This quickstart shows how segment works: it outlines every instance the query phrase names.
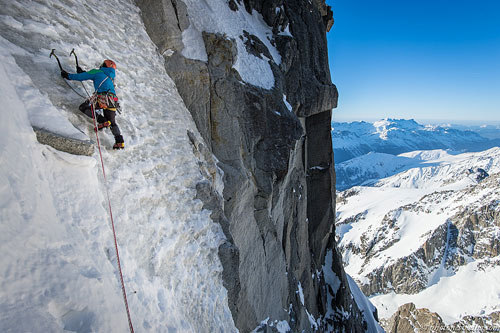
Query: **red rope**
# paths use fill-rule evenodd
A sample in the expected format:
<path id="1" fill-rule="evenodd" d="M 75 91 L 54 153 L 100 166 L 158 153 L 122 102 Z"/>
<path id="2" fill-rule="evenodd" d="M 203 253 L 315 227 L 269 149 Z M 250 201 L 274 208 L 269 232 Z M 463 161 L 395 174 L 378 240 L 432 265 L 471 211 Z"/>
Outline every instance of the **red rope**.
<path id="1" fill-rule="evenodd" d="M 101 163 L 102 170 L 104 178 L 105 185 L 109 210 L 112 228 L 116 253 L 117 261 L 122 290 L 123 297 L 127 314 L 129 327 L 131 333 L 134 333 L 134 331 L 131 319 L 126 293 L 121 266 L 118 249 L 117 240 L 114 223 L 111 206 L 110 198 L 109 193 L 103 160 L 100 144 L 98 133 L 93 102 L 94 101 L 90 100 L 92 115 L 96 136 L 98 147 Z"/>

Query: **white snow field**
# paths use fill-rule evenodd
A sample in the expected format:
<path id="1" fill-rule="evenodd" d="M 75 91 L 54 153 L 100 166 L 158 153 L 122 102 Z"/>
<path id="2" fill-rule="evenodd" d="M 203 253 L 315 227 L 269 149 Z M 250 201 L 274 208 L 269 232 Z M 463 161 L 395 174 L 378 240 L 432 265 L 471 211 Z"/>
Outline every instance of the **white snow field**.
<path id="1" fill-rule="evenodd" d="M 495 180 L 492 186 L 480 187 L 475 174 L 468 170 L 482 168 L 491 175 L 486 179 L 497 179 L 500 171 L 500 148 L 496 147 L 482 152 L 457 154 L 442 150 L 418 151 L 398 155 L 399 158 L 411 159 L 407 170 L 395 175 L 380 180 L 372 186 L 357 186 L 340 194 L 345 194 L 344 199 L 337 201 L 337 235 L 339 239 L 339 247 L 346 248 L 352 243 L 356 249 L 362 248 L 362 240 L 388 239 L 375 244 L 372 250 L 375 254 L 367 259 L 363 254 L 348 250 L 343 253 L 343 259 L 347 273 L 361 283 L 368 283 L 368 274 L 412 254 L 426 242 L 433 231 L 466 207 L 472 211 L 491 202 L 500 200 L 500 184 Z M 387 294 L 373 295 L 369 300 L 377 307 L 379 318 L 389 319 L 401 305 L 412 302 L 419 308 L 426 308 L 439 314 L 448 325 L 467 315 L 484 315 L 500 309 L 500 269 L 497 264 L 499 257 L 476 260 L 470 257 L 470 262 L 458 268 L 456 272 L 448 271 L 443 267 L 429 273 L 429 283 L 427 289 L 412 295 L 391 293 Z M 385 217 L 394 218 L 395 225 L 386 229 L 383 222 Z M 420 209 L 404 209 L 411 205 L 418 205 Z M 500 231 L 497 227 L 496 234 L 491 237 L 498 237 Z M 370 161 L 367 157 L 358 161 Z M 392 163 L 386 164 L 391 169 Z"/>
<path id="2" fill-rule="evenodd" d="M 96 68 L 107 57 L 117 63 L 116 85 L 123 109 L 117 120 L 125 139 L 126 148 L 122 151 L 110 150 L 114 140 L 109 130 L 99 132 L 132 322 L 137 332 L 236 332 L 220 277 L 222 268 L 217 255 L 217 249 L 224 236 L 195 197 L 195 184 L 202 179 L 186 130 L 197 133 L 195 125 L 164 68 L 163 61 L 145 31 L 138 10 L 132 0 L 84 1 L 56 0 L 10 0 L 0 6 L 0 97 L 2 101 L 0 131 L 0 332 L 125 332 L 129 329 L 116 264 L 111 224 L 107 208 L 106 189 L 97 151 L 92 157 L 73 156 L 38 143 L 31 125 L 44 127 L 65 135 L 82 136 L 73 124 L 95 140 L 90 120 L 77 110 L 83 100 L 64 83 L 54 58 L 48 56 L 54 47 L 65 69 L 74 73 L 74 59 L 68 55 L 74 47 L 84 69 Z M 72 81 L 70 85 L 81 94 L 85 93 L 80 83 Z"/>

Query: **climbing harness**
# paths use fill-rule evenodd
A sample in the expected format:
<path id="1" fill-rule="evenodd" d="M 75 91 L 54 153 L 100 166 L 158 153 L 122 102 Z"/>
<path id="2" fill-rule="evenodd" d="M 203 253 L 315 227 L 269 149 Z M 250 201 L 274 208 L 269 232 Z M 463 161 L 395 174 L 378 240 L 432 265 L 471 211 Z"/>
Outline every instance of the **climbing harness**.
<path id="1" fill-rule="evenodd" d="M 97 88 L 95 92 L 90 96 L 87 91 L 87 95 L 89 96 L 88 101 L 93 107 L 97 107 L 99 109 L 107 109 L 113 111 L 118 111 L 121 115 L 120 108 L 121 110 L 116 94 L 109 92 L 104 92 L 98 93 L 97 91 L 100 87 L 108 78 L 111 79 L 108 75 L 100 84 Z"/>
<path id="2" fill-rule="evenodd" d="M 94 126 L 94 130 L 96 134 L 96 139 L 98 147 L 105 186 L 109 212 L 113 234 L 117 263 L 121 285 L 122 293 L 126 310 L 130 332 L 134 333 L 134 329 L 132 323 L 130 312 L 127 299 L 126 292 L 121 265 L 119 254 L 116 234 L 114 221 L 112 212 L 111 203 L 107 181 L 105 170 L 99 138 L 98 134 L 94 103 L 91 102 L 96 100 L 95 99 L 96 94 L 90 95 L 85 88 L 90 104 L 92 113 L 92 117 Z M 50 57 L 54 56 L 58 63 L 60 70 L 63 71 L 60 61 L 55 53 L 55 49 L 52 50 Z M 73 54 L 75 57 L 77 65 L 78 67 L 78 62 L 76 54 L 73 49 L 70 55 Z M 81 95 L 77 92 L 68 84 L 71 89 L 81 97 L 86 98 L 86 97 Z"/>
<path id="3" fill-rule="evenodd" d="M 101 92 L 101 95 L 106 95 L 106 97 L 101 97 L 100 102 L 108 106 L 107 108 L 113 111 L 117 111 L 120 115 L 121 113 L 121 108 L 116 95 L 108 91 L 109 92 L 107 92 L 103 94 Z M 110 79 L 116 91 L 116 87 L 112 78 L 105 73 L 104 74 L 106 75 L 107 79 Z M 105 80 L 104 79 L 99 86 L 103 84 Z M 113 107 L 109 108 L 109 106 L 110 105 Z"/>
<path id="4" fill-rule="evenodd" d="M 118 98 L 115 94 L 110 92 L 105 92 L 107 93 L 97 93 L 96 96 L 96 102 L 100 109 L 109 109 L 113 111 L 115 111 L 117 107 L 118 102 Z"/>

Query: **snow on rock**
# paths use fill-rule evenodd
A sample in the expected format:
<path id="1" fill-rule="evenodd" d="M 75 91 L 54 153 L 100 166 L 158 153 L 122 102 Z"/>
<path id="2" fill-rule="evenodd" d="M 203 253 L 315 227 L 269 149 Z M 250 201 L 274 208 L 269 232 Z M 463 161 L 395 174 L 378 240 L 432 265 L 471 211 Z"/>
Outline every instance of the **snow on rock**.
<path id="1" fill-rule="evenodd" d="M 326 283 L 331 287 L 334 294 L 338 294 L 337 293 L 341 285 L 341 282 L 339 278 L 332 269 L 333 257 L 332 249 L 331 251 L 330 249 L 325 257 L 325 264 L 323 267 L 323 272 L 325 280 Z"/>
<path id="2" fill-rule="evenodd" d="M 196 28 L 191 24 L 188 28 L 182 32 L 182 39 L 184 47 L 181 53 L 185 57 L 191 59 L 203 61 L 208 61 L 208 57 L 205 48 L 203 39 L 200 31 L 196 30 Z"/>
<path id="3" fill-rule="evenodd" d="M 38 1 L 14 0 L 0 7 L 1 52 L 0 92 L 3 101 L 0 148 L 0 218 L 0 330 L 57 332 L 65 330 L 80 331 L 125 332 L 128 327 L 118 276 L 107 202 L 104 192 L 109 189 L 123 272 L 133 324 L 137 331 L 161 332 L 236 331 L 227 302 L 227 293 L 223 286 L 217 250 L 224 236 L 195 197 L 195 186 L 202 178 L 186 130 L 198 132 L 174 85 L 164 70 L 163 60 L 146 33 L 134 2 L 129 0 L 90 1 L 42 0 Z M 89 136 L 94 136 L 90 120 L 76 109 L 82 101 L 64 82 L 54 59 L 49 58 L 50 49 L 55 48 L 65 69 L 71 71 L 75 65 L 69 54 L 73 46 L 79 57 L 80 65 L 86 69 L 95 68 L 107 57 L 117 62 L 117 90 L 124 112 L 116 118 L 125 138 L 126 150 L 116 152 L 109 149 L 115 140 L 108 131 L 100 132 L 107 183 L 103 179 L 97 157 L 76 157 L 37 143 L 31 121 L 44 121 L 62 131 L 68 130 L 67 121 L 75 124 Z M 69 82 L 76 91 L 85 95 L 82 84 Z"/>
<path id="4" fill-rule="evenodd" d="M 362 312 L 367 325 L 367 332 L 383 332 L 383 330 L 375 317 L 376 309 L 358 287 L 355 281 L 348 275 L 346 275 L 350 290 L 357 305 Z M 327 292 L 328 304 L 332 304 L 334 298 L 341 286 L 341 279 L 332 271 L 333 253 L 330 249 L 325 257 L 325 264 L 322 269 L 325 280 L 333 292 L 333 295 Z M 349 316 L 348 312 L 344 310 L 341 314 L 347 320 L 349 320 Z M 333 315 L 334 311 L 330 306 L 329 308 L 326 317 Z M 329 327 L 332 332 L 335 327 Z M 311 323 L 312 327 L 314 327 L 312 321 Z"/>
<path id="5" fill-rule="evenodd" d="M 207 32 L 224 34 L 228 38 L 235 39 L 237 50 L 237 57 L 234 67 L 238 72 L 243 80 L 247 83 L 267 89 L 273 88 L 274 84 L 274 75 L 268 61 L 273 60 L 278 66 L 281 62 L 281 57 L 278 51 L 271 43 L 272 33 L 271 29 L 265 22 L 260 14 L 254 10 L 250 15 L 243 6 L 238 5 L 238 11 L 232 11 L 225 1 L 213 1 L 209 2 L 196 0 L 184 0 L 188 8 L 190 22 L 189 33 L 183 32 L 183 41 L 185 41 L 185 33 L 190 36 L 190 40 L 202 41 L 201 32 L 205 31 Z M 258 57 L 248 52 L 245 45 L 244 31 L 257 37 L 268 49 L 273 59 L 268 59 L 264 56 Z M 206 61 L 205 56 L 198 56 L 206 52 L 204 49 L 204 44 L 199 42 L 185 43 L 185 47 L 189 50 L 183 50 L 183 55 L 189 58 Z M 200 37 L 193 37 L 196 33 Z M 219 17 L 224 17 L 223 21 Z"/>
<path id="6" fill-rule="evenodd" d="M 438 313 L 446 324 L 451 324 L 460 320 L 466 314 L 486 314 L 500 310 L 500 304 L 499 300 L 500 290 L 500 267 L 496 266 L 481 267 L 484 261 L 480 261 L 471 263 L 459 269 L 455 276 L 442 278 L 439 283 L 415 295 L 398 294 L 392 293 L 373 297 L 370 299 L 377 308 L 381 318 L 389 318 L 397 309 L 400 305 L 412 302 L 419 308 L 426 308 L 433 312 Z"/>
<path id="7" fill-rule="evenodd" d="M 252 333 L 257 333 L 265 331 L 268 327 L 275 328 L 276 331 L 280 333 L 287 333 L 291 332 L 291 329 L 287 321 L 281 321 L 275 320 L 274 322 L 270 321 L 269 317 L 259 323 L 261 324 L 253 330 Z"/>
<path id="8" fill-rule="evenodd" d="M 356 303 L 363 313 L 367 324 L 367 332 L 384 332 L 384 331 L 378 322 L 378 318 L 375 318 L 375 313 L 378 313 L 376 307 L 366 297 L 359 288 L 355 281 L 347 274 L 347 277 L 350 289 L 356 302 Z"/>

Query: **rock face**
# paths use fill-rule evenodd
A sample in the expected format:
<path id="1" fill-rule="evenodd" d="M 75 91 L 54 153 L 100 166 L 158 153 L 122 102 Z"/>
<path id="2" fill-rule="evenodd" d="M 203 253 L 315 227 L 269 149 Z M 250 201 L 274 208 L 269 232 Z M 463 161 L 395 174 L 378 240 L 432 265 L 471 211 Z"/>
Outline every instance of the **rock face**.
<path id="1" fill-rule="evenodd" d="M 387 333 L 397 333 L 430 332 L 477 332 L 498 331 L 498 326 L 500 322 L 500 312 L 494 312 L 487 315 L 479 316 L 464 316 L 460 321 L 447 326 L 438 314 L 425 309 L 417 309 L 413 303 L 408 303 L 399 307 L 396 313 L 388 320 L 382 320 L 381 323 Z"/>
<path id="2" fill-rule="evenodd" d="M 196 142 L 195 135 L 190 135 L 196 151 L 202 156 L 209 152 L 215 156 L 211 170 L 219 168 L 223 171 L 224 190 L 219 194 L 210 176 L 198 189 L 200 199 L 214 212 L 212 218 L 221 224 L 228 241 L 219 248 L 219 256 L 224 267 L 223 280 L 228 291 L 229 305 L 236 325 L 241 332 L 274 330 L 277 322 L 286 321 L 292 331 L 332 330 L 361 331 L 367 328 L 361 313 L 352 298 L 340 258 L 335 249 L 334 231 L 335 181 L 330 131 L 331 111 L 337 105 L 337 89 L 331 82 L 327 58 L 326 31 L 333 23 L 331 9 L 321 0 L 310 2 L 294 0 L 226 0 L 231 11 L 257 11 L 272 30 L 272 43 L 281 54 L 281 64 L 268 60 L 276 81 L 274 87 L 268 90 L 244 83 L 233 66 L 238 55 L 234 40 L 222 34 L 203 32 L 203 41 L 208 61 L 187 59 L 182 55 L 183 45 L 182 34 L 190 25 L 187 5 L 180 0 L 137 0 L 148 33 L 165 58 L 165 65 L 192 115 L 205 143 Z M 262 59 L 272 59 L 266 45 L 256 36 L 243 30 L 240 38 L 244 41 L 247 52 Z M 331 269 L 338 277 L 341 286 L 334 292 L 325 282 L 323 271 L 327 250 L 333 250 L 333 263 Z M 283 33 L 284 26 L 288 26 L 293 35 Z M 329 305 L 328 296 L 333 300 Z"/>
<path id="3" fill-rule="evenodd" d="M 439 315 L 426 309 L 417 309 L 413 303 L 410 303 L 400 306 L 398 310 L 387 322 L 383 322 L 384 327 L 388 333 L 408 333 L 421 331 L 430 332 L 441 332 L 446 329 L 446 326 Z"/>
<path id="4" fill-rule="evenodd" d="M 46 130 L 41 128 L 33 127 L 34 132 L 35 131 L 37 139 L 40 143 L 48 145 L 58 150 L 72 154 L 78 155 L 82 155 L 91 156 L 94 152 L 94 143 L 89 140 L 85 141 L 67 137 Z"/>

